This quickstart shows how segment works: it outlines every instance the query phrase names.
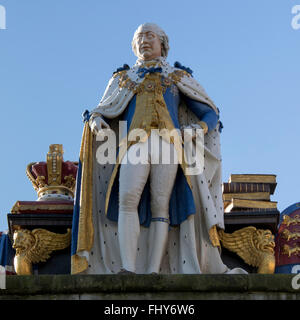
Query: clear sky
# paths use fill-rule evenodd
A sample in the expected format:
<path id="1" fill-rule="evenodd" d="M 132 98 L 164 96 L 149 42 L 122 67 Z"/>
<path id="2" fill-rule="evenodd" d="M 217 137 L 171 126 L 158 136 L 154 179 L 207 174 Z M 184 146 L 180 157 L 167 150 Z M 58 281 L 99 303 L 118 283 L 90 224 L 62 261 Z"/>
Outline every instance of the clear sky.
<path id="1" fill-rule="evenodd" d="M 7 230 L 7 214 L 17 200 L 36 200 L 37 196 L 24 172 L 28 163 L 35 161 L 45 161 L 49 145 L 55 143 L 63 144 L 65 160 L 77 161 L 83 125 L 81 115 L 84 110 L 94 108 L 100 99 L 112 72 L 125 63 L 132 65 L 136 59 L 131 49 L 132 35 L 139 24 L 146 22 L 154 22 L 161 26 L 169 36 L 171 49 L 167 60 L 172 64 L 177 60 L 192 69 L 194 77 L 201 83 L 220 110 L 224 129 L 221 136 L 223 163 L 223 181 L 227 181 L 231 173 L 263 173 L 276 174 L 278 185 L 272 200 L 277 202 L 280 211 L 300 200 L 300 150 L 299 146 L 300 116 L 300 31 L 292 28 L 292 9 L 300 0 L 162 0 L 143 1 L 133 0 L 84 0 L 0 0 L 0 4 L 6 8 L 6 30 L 0 30 L 0 96 L 1 118 L 0 134 L 1 144 L 0 181 L 0 231 Z"/>

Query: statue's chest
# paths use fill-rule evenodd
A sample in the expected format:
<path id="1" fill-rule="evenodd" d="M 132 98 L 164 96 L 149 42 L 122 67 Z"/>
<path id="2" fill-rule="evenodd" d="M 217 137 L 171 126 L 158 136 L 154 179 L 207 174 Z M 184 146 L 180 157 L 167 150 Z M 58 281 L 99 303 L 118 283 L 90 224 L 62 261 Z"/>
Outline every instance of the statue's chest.
<path id="1" fill-rule="evenodd" d="M 143 81 L 137 84 L 135 88 L 135 93 L 139 95 L 145 94 L 153 96 L 164 95 L 168 89 L 175 95 L 177 94 L 178 96 L 178 89 L 174 82 L 169 78 L 164 76 L 157 73 L 153 73 L 155 74 L 147 74 L 143 80 Z"/>
<path id="2" fill-rule="evenodd" d="M 143 95 L 145 94 L 149 96 L 153 96 L 164 95 L 167 91 L 171 93 L 175 96 L 179 94 L 179 92 L 175 81 L 170 77 L 157 72 L 153 73 L 149 73 L 141 78 L 137 74 L 135 79 L 134 75 L 129 76 L 126 72 L 122 72 L 120 76 L 119 81 L 119 88 L 126 88 L 131 91 L 135 94 L 139 95 Z"/>

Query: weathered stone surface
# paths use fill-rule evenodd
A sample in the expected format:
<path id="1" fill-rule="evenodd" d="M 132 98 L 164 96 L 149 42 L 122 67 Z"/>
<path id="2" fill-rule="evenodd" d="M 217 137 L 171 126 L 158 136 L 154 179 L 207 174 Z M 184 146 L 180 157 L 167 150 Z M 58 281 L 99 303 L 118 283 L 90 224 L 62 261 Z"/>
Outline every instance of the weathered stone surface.
<path id="1" fill-rule="evenodd" d="M 50 300 L 54 299 L 73 300 L 99 299 L 103 300 L 124 299 L 162 300 L 165 299 L 179 300 L 192 299 L 196 300 L 209 299 L 237 299 L 241 300 L 252 299 L 300 299 L 300 290 L 293 289 L 292 284 L 292 279 L 295 275 L 282 274 L 270 275 L 255 274 L 243 275 L 221 275 L 216 275 L 72 275 L 7 276 L 6 281 L 6 290 L 0 290 L 0 299 L 45 299 Z"/>

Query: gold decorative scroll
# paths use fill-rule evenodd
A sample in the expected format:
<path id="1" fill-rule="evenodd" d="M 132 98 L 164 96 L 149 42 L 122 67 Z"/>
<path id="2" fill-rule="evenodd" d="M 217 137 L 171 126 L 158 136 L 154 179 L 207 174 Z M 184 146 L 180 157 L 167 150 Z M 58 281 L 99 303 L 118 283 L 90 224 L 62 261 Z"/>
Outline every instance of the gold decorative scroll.
<path id="1" fill-rule="evenodd" d="M 33 176 L 31 172 L 31 167 L 37 162 L 32 162 L 28 164 L 26 168 L 26 174 L 33 186 L 37 192 L 40 186 L 39 184 L 41 181 L 44 187 L 45 183 L 43 182 L 45 179 L 45 177 L 43 176 L 37 181 L 35 177 Z"/>

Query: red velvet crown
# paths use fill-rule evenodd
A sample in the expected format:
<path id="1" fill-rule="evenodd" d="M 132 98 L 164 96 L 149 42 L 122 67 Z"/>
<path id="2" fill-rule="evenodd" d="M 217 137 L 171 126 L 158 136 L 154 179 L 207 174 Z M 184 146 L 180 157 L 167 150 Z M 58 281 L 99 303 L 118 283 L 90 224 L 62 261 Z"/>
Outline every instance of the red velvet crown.
<path id="1" fill-rule="evenodd" d="M 49 145 L 49 151 L 47 155 L 47 162 L 32 162 L 27 167 L 26 173 L 38 195 L 38 200 L 56 200 L 60 199 L 65 200 L 73 200 L 74 196 L 76 177 L 78 167 L 78 163 L 69 161 L 63 161 L 63 149 L 62 145 L 57 144 Z"/>

